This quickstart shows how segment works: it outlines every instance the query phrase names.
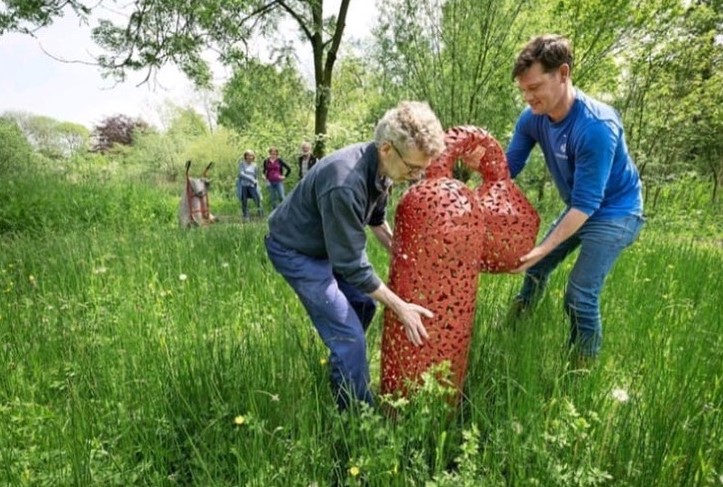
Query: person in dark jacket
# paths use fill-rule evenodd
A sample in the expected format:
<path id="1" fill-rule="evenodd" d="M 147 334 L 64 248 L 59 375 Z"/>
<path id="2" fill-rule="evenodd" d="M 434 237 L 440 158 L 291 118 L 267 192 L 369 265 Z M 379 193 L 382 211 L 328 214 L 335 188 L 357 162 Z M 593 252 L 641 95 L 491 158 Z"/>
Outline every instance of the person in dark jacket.
<path id="1" fill-rule="evenodd" d="M 376 126 L 374 141 L 347 146 L 321 159 L 272 213 L 268 219 L 269 233 L 265 240 L 268 255 L 275 268 L 287 281 L 298 295 L 319 335 L 329 349 L 332 387 L 339 409 L 346 409 L 354 400 L 373 404 L 366 351 L 365 332 L 375 313 L 378 300 L 397 315 L 404 326 L 411 346 L 421 346 L 428 337 L 422 318 L 432 316 L 430 311 L 416 304 L 404 301 L 386 286 L 376 274 L 367 257 L 365 227 L 369 226 L 375 236 L 387 250 L 391 249 L 392 231 L 386 220 L 386 204 L 392 182 L 401 182 L 417 178 L 434 158 L 444 150 L 444 132 L 438 119 L 425 102 L 403 102 L 386 113 Z"/>
<path id="2" fill-rule="evenodd" d="M 317 161 L 316 157 L 311 153 L 312 147 L 310 143 L 305 141 L 301 145 L 300 149 L 301 153 L 298 158 L 299 176 L 300 181 L 306 174 L 314 165 Z"/>

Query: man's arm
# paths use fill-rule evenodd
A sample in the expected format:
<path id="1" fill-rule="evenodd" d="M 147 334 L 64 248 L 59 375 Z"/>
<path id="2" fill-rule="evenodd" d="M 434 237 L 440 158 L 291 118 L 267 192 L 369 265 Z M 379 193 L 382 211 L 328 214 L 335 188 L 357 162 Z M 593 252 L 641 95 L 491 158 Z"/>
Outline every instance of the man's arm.
<path id="1" fill-rule="evenodd" d="M 386 249 L 390 253 L 391 253 L 393 233 L 392 230 L 387 221 L 384 221 L 381 225 L 373 226 L 369 227 L 377 239 Z"/>
<path id="2" fill-rule="evenodd" d="M 545 240 L 535 247 L 527 254 L 520 258 L 521 265 L 511 272 L 516 273 L 522 273 L 538 262 L 559 245 L 577 232 L 589 217 L 586 213 L 574 208 L 570 208 L 552 232 Z"/>
<path id="3" fill-rule="evenodd" d="M 380 283 L 379 287 L 369 295 L 393 311 L 397 316 L 404 326 L 407 337 L 415 346 L 421 346 L 429 337 L 421 319 L 421 315 L 431 319 L 434 316 L 432 312 L 421 306 L 404 301 L 383 283 Z"/>

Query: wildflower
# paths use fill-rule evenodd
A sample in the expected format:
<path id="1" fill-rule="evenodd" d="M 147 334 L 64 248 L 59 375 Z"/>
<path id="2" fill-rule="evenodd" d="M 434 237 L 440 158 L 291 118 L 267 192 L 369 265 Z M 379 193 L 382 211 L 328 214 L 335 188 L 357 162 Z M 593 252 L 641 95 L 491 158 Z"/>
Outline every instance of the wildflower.
<path id="1" fill-rule="evenodd" d="M 98 267 L 93 270 L 93 274 L 97 275 L 99 274 L 103 274 L 107 272 L 107 268 L 103 266 L 99 266 L 101 267 Z"/>
<path id="2" fill-rule="evenodd" d="M 182 273 L 179 276 L 179 280 L 184 281 L 185 281 L 189 278 L 188 277 L 186 274 Z"/>
<path id="3" fill-rule="evenodd" d="M 246 417 L 242 415 L 239 415 L 234 418 L 234 424 L 238 426 L 244 425 L 246 422 Z"/>
<path id="4" fill-rule="evenodd" d="M 353 466 L 349 469 L 349 473 L 352 477 L 356 477 L 359 476 L 360 472 L 360 471 L 359 467 L 355 466 Z"/>
<path id="5" fill-rule="evenodd" d="M 222 268 L 227 268 L 229 267 L 229 263 L 227 262 L 223 262 L 221 265 Z"/>
<path id="6" fill-rule="evenodd" d="M 320 360 L 320 364 L 323 366 L 327 365 L 328 361 L 329 360 L 325 357 L 322 357 Z"/>
<path id="7" fill-rule="evenodd" d="M 619 402 L 623 403 L 628 401 L 629 399 L 629 395 L 627 391 L 623 389 L 617 388 L 612 390 L 611 394 L 613 398 Z"/>
<path id="8" fill-rule="evenodd" d="M 30 284 L 34 287 L 36 287 L 37 283 L 35 276 L 31 275 L 29 275 L 29 280 Z"/>

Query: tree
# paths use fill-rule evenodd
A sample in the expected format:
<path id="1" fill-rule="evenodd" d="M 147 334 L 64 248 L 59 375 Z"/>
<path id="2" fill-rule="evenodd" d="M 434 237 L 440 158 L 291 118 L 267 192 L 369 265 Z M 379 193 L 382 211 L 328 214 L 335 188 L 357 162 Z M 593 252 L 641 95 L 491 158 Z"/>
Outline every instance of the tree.
<path id="1" fill-rule="evenodd" d="M 3 115 L 0 119 L 0 172 L 4 175 L 19 173 L 25 169 L 24 165 L 33 160 L 33 151 L 31 146 L 14 120 Z"/>
<path id="2" fill-rule="evenodd" d="M 106 118 L 95 127 L 93 133 L 94 140 L 93 151 L 104 153 L 108 152 L 116 144 L 129 146 L 133 143 L 136 132 L 146 130 L 149 126 L 143 121 L 139 119 L 132 119 L 125 115 L 120 114 L 112 116 Z"/>
<path id="3" fill-rule="evenodd" d="M 6 112 L 5 116 L 15 121 L 29 143 L 41 154 L 52 159 L 67 158 L 86 148 L 89 137 L 89 130 L 82 125 L 69 122 L 61 122 L 49 117 L 36 115 L 26 112 Z"/>
<path id="4" fill-rule="evenodd" d="M 646 191 L 655 190 L 645 198 L 654 207 L 662 184 L 688 171 L 708 176 L 712 183 L 712 200 L 716 202 L 723 179 L 723 110 L 723 44 L 720 40 L 723 23 L 723 12 L 719 2 L 697 1 L 684 8 L 681 4 L 672 5 L 666 15 L 658 15 L 648 27 L 646 36 L 626 53 L 625 89 L 620 101 L 628 128 L 630 145 L 646 182 Z"/>
<path id="5" fill-rule="evenodd" d="M 0 35 L 9 32 L 15 32 L 31 34 L 36 30 L 51 24 L 55 18 L 63 16 L 67 8 L 75 12 L 79 17 L 84 18 L 90 14 L 91 9 L 85 2 L 76 0 L 57 0 L 35 1 L 30 2 L 21 0 L 4 0 L 5 9 L 0 12 Z"/>
<path id="6" fill-rule="evenodd" d="M 313 100 L 313 93 L 309 91 L 297 70 L 292 66 L 289 58 L 284 57 L 269 64 L 253 59 L 247 60 L 235 70 L 232 77 L 223 88 L 222 100 L 218 110 L 219 123 L 242 132 L 252 127 L 257 131 L 271 127 L 284 127 L 290 132 L 304 133 L 309 121 L 308 112 Z"/>
<path id="7" fill-rule="evenodd" d="M 303 39 L 311 45 L 313 55 L 315 87 L 315 131 L 318 136 L 315 151 L 320 154 L 324 151 L 324 136 L 326 132 L 333 72 L 346 23 L 346 18 L 350 0 L 341 0 L 336 16 L 324 18 L 323 13 L 324 0 L 222 0 L 214 2 L 202 2 L 139 0 L 134 5 L 127 26 L 118 26 L 109 21 L 102 21 L 94 31 L 93 37 L 107 52 L 97 59 L 107 73 L 122 80 L 127 70 L 148 70 L 148 77 L 156 69 L 167 63 L 174 63 L 191 79 L 201 86 L 207 85 L 211 77 L 209 65 L 202 55 L 211 48 L 219 53 L 219 60 L 226 65 L 236 65 L 238 61 L 247 58 L 247 43 L 257 33 L 273 40 L 279 39 L 279 26 L 282 20 L 290 20 L 298 29 Z"/>

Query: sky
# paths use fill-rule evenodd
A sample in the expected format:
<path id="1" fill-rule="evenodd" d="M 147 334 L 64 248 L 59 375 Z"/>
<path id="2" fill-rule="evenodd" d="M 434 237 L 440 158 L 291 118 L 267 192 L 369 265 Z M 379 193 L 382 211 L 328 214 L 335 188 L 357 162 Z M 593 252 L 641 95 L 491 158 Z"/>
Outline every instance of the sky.
<path id="1" fill-rule="evenodd" d="M 61 62 L 45 54 L 43 49 L 57 58 L 76 61 L 92 62 L 93 55 L 100 52 L 91 39 L 91 26 L 84 25 L 71 13 L 55 21 L 53 25 L 36 33 L 36 38 L 27 35 L 7 34 L 0 37 L 0 114 L 11 110 L 46 116 L 62 121 L 78 123 L 90 128 L 108 116 L 119 114 L 142 118 L 151 124 L 162 126 L 161 110 L 167 100 L 180 107 L 198 104 L 199 95 L 181 72 L 172 66 L 163 67 L 152 80 L 139 86 L 147 72 L 129 73 L 127 81 L 121 84 L 102 77 L 98 67 L 78 62 Z M 344 40 L 361 39 L 368 36 L 376 11 L 375 2 L 368 0 L 351 0 Z M 215 70 L 216 84 L 220 85 L 230 74 L 218 66 Z M 338 8 L 338 0 L 327 0 L 325 10 L 327 16 Z M 307 53 L 301 53 L 302 64 L 305 58 L 310 61 L 311 55 L 309 47 Z M 107 11 L 98 16 L 102 18 L 111 17 L 114 13 Z"/>

